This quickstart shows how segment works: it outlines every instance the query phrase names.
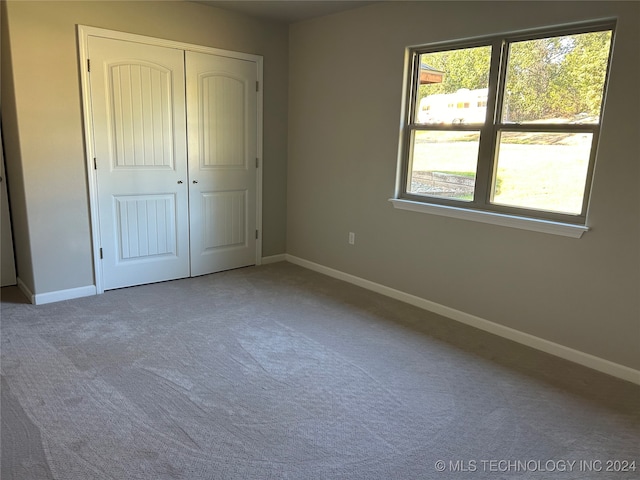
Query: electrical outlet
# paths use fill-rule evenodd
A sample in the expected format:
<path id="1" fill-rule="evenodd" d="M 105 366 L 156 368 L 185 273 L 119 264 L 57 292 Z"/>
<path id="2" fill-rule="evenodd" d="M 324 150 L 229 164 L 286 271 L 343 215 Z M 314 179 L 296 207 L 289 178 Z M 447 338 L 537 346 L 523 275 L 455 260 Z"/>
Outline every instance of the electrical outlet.
<path id="1" fill-rule="evenodd" d="M 355 244 L 355 233 L 353 232 L 349 232 L 348 244 L 353 245 Z"/>

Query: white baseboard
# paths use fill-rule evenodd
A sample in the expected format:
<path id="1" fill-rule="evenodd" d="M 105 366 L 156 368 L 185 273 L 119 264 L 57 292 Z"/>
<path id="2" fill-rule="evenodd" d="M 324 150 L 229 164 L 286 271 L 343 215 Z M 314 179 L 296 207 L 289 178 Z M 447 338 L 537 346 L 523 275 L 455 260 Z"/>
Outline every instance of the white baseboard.
<path id="1" fill-rule="evenodd" d="M 74 288 L 35 295 L 35 304 L 38 305 L 73 299 L 78 298 L 95 295 L 97 294 L 96 285 L 89 285 L 87 286 Z"/>
<path id="2" fill-rule="evenodd" d="M 20 289 L 27 297 L 30 302 L 35 305 L 39 305 L 78 298 L 95 295 L 97 294 L 96 286 L 92 285 L 81 287 L 44 293 L 42 294 L 33 294 L 29 288 L 18 277 L 17 284 Z"/>
<path id="3" fill-rule="evenodd" d="M 262 257 L 262 259 L 261 264 L 264 265 L 269 264 L 286 261 L 286 254 L 276 254 L 278 255 L 274 255 L 266 257 Z"/>
<path id="4" fill-rule="evenodd" d="M 28 300 L 31 304 L 35 304 L 35 297 L 34 295 L 24 282 L 18 277 L 17 276 L 16 282 L 17 280 L 17 285 L 21 292 L 26 296 Z"/>
<path id="5" fill-rule="evenodd" d="M 530 347 L 636 384 L 640 384 L 640 371 L 578 350 L 526 333 L 496 323 L 395 289 L 349 274 L 292 255 L 286 254 L 286 261 L 303 267 L 401 301 L 505 338 Z"/>

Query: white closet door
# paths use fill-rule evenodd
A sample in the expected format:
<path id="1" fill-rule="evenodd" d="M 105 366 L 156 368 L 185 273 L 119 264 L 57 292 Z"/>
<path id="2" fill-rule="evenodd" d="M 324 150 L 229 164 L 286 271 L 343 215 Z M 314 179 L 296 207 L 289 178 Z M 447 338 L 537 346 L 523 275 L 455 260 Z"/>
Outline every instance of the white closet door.
<path id="1" fill-rule="evenodd" d="M 257 67 L 255 62 L 201 53 L 186 52 L 187 95 L 191 248 L 191 274 L 194 276 L 256 264 L 256 211 L 257 95 L 256 91 Z"/>
<path id="2" fill-rule="evenodd" d="M 183 50 L 89 36 L 91 101 L 97 173 L 98 213 L 103 262 L 103 286 L 109 289 L 179 278 L 189 276 L 189 239 L 184 58 Z"/>

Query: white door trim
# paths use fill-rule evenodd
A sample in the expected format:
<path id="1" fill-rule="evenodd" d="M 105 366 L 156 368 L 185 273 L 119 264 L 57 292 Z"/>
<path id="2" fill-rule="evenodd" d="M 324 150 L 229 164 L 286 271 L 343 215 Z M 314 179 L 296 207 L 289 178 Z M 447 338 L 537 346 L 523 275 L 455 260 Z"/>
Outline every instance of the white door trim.
<path id="1" fill-rule="evenodd" d="M 96 172 L 94 165 L 95 150 L 94 143 L 91 104 L 91 95 L 88 68 L 88 40 L 90 36 L 101 37 L 179 49 L 251 61 L 256 63 L 259 87 L 257 94 L 257 149 L 258 163 L 256 179 L 256 227 L 259 232 L 259 238 L 256 244 L 256 264 L 260 265 L 262 257 L 262 201 L 263 161 L 263 56 L 237 52 L 129 33 L 81 25 L 77 25 L 83 112 L 85 147 L 89 192 L 90 216 L 94 265 L 94 277 L 96 293 L 104 293 L 102 266 L 100 256 L 100 235 L 98 211 L 98 198 Z"/>

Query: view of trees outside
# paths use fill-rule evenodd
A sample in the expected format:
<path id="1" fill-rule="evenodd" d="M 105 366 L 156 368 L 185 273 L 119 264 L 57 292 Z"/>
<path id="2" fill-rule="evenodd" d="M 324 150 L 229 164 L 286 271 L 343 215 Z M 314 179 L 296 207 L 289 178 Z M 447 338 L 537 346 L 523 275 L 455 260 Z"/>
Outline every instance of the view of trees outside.
<path id="1" fill-rule="evenodd" d="M 519 42 L 510 44 L 505 92 L 505 107 L 503 113 L 503 122 L 530 122 L 539 120 L 558 119 L 596 122 L 600 112 L 602 93 L 606 73 L 611 37 L 611 31 L 604 31 Z M 420 85 L 418 99 L 435 94 L 452 94 L 461 89 L 480 89 L 488 87 L 491 48 L 487 46 L 422 54 L 420 62 L 444 73 L 442 83 Z"/>
<path id="2" fill-rule="evenodd" d="M 597 124 L 599 120 L 612 31 L 602 31 L 510 43 L 501 123 L 537 124 Z M 591 148 L 592 134 L 571 132 L 519 132 L 502 132 L 497 145 L 496 172 L 492 203 L 573 214 L 581 212 Z M 482 105 L 480 95 L 488 85 L 491 47 L 480 47 L 421 54 L 421 65 L 442 73 L 440 82 L 418 86 L 417 122 L 430 124 L 483 123 L 477 118 L 484 118 L 485 109 L 481 115 L 460 114 L 461 106 L 468 112 Z M 479 131 L 418 131 L 414 133 L 409 193 L 466 200 L 473 199 L 473 182 L 476 172 L 479 135 Z"/>
<path id="3" fill-rule="evenodd" d="M 429 95 L 438 94 L 452 94 L 461 89 L 475 90 L 488 87 L 491 55 L 491 46 L 452 50 L 423 54 L 421 56 L 421 63 L 443 73 L 442 82 L 422 85 L 419 88 L 419 99 Z"/>
<path id="4" fill-rule="evenodd" d="M 604 82 L 607 68 L 611 32 L 607 31 L 520 42 L 511 45 L 507 72 L 505 105 L 503 115 L 503 122 L 531 122 L 540 120 L 579 121 L 583 123 L 597 123 L 600 112 Z"/>

